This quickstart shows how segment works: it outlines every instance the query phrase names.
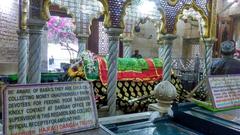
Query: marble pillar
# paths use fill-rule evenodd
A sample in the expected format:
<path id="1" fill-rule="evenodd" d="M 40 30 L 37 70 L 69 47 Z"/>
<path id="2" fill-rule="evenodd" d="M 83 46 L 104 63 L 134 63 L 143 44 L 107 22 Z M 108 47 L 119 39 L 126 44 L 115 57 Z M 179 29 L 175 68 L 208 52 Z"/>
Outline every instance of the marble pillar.
<path id="1" fill-rule="evenodd" d="M 77 36 L 78 40 L 78 49 L 77 58 L 79 58 L 82 52 L 86 51 L 87 49 L 88 35 L 79 35 Z"/>
<path id="2" fill-rule="evenodd" d="M 37 19 L 30 19 L 29 22 L 29 58 L 28 78 L 28 83 L 40 83 L 41 81 L 41 54 L 42 38 L 43 28 L 45 24 L 45 21 Z"/>
<path id="3" fill-rule="evenodd" d="M 163 35 L 161 38 L 162 42 L 163 40 L 164 51 L 165 49 L 164 54 L 164 58 L 163 73 L 163 80 L 166 81 L 171 81 L 171 76 L 172 60 L 172 48 L 173 40 L 176 39 L 177 36 L 172 34 L 165 34 L 167 35 Z"/>
<path id="4" fill-rule="evenodd" d="M 204 39 L 203 41 L 205 44 L 205 64 L 204 75 L 207 76 L 210 74 L 212 62 L 212 58 L 213 54 L 212 55 L 213 51 L 213 46 L 216 41 L 216 39 L 208 38 L 209 39 Z"/>
<path id="5" fill-rule="evenodd" d="M 117 61 L 119 50 L 119 37 L 123 30 L 118 28 L 109 28 L 108 27 L 107 32 L 109 39 L 109 48 L 108 65 L 108 90 L 107 97 L 109 110 L 109 114 L 110 116 L 114 116 L 116 113 L 116 103 L 117 95 L 116 97 L 117 79 Z"/>
<path id="6" fill-rule="evenodd" d="M 121 41 L 123 41 L 123 57 L 126 58 L 130 58 L 132 54 L 132 49 L 131 42 L 132 44 L 132 39 L 125 38 Z"/>
<path id="7" fill-rule="evenodd" d="M 28 60 L 28 43 L 29 37 L 28 32 L 24 30 L 20 30 L 19 32 L 18 30 L 18 83 L 21 84 L 26 84 L 27 80 L 27 76 Z"/>
<path id="8" fill-rule="evenodd" d="M 163 45 L 163 41 L 158 41 L 158 43 L 157 43 L 159 47 L 158 53 L 158 57 L 162 59 L 164 59 L 164 55 L 165 49 Z"/>
<path id="9" fill-rule="evenodd" d="M 48 34 L 48 29 L 46 25 L 43 30 L 42 38 L 41 51 L 41 72 L 48 72 L 48 36 L 47 38 Z"/>

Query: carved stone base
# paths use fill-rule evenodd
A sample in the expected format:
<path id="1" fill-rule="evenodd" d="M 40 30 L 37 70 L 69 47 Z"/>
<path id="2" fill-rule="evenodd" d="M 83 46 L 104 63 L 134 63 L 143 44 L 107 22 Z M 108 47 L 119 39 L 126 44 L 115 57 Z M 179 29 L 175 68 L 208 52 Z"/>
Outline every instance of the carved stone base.
<path id="1" fill-rule="evenodd" d="M 153 104 L 151 104 L 148 106 L 148 110 L 151 111 L 156 111 L 160 112 L 161 115 L 167 114 L 171 108 L 171 106 L 159 106 L 159 104 L 157 103 Z"/>

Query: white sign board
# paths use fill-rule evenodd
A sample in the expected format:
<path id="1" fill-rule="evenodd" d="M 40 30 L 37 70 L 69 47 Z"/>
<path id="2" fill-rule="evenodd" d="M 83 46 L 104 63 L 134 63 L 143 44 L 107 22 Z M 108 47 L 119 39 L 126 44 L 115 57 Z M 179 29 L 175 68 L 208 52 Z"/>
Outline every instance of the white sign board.
<path id="1" fill-rule="evenodd" d="M 96 128 L 98 125 L 96 107 L 93 90 L 92 83 L 85 81 L 81 82 L 60 83 L 44 84 L 20 85 L 14 85 L 6 87 L 3 92 L 4 106 L 3 110 L 4 130 L 4 135 L 34 135 L 72 132 Z"/>
<path id="2" fill-rule="evenodd" d="M 215 107 L 216 108 L 220 109 L 232 107 L 240 106 L 240 76 L 238 75 L 230 75 L 226 76 L 211 76 L 208 78 L 210 89 L 210 90 L 212 97 L 213 103 Z"/>

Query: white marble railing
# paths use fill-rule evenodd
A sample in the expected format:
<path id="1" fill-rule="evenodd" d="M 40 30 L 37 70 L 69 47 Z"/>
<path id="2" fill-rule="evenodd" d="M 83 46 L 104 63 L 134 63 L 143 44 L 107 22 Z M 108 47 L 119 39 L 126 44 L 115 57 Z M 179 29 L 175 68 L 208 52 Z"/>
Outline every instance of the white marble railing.
<path id="1" fill-rule="evenodd" d="M 197 63 L 196 62 L 196 58 L 173 58 L 172 63 L 173 61 L 172 66 L 172 67 L 174 70 L 189 71 L 194 71 L 194 69 Z M 199 58 L 199 72 L 200 72 L 204 70 L 204 58 Z"/>

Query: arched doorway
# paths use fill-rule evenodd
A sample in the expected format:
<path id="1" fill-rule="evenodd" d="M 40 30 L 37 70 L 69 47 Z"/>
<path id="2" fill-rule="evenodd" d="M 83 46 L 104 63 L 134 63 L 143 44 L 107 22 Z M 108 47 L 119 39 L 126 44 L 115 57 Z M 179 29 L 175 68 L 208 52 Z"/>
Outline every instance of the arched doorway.
<path id="1" fill-rule="evenodd" d="M 179 76 L 181 76 L 182 81 L 185 89 L 188 90 L 192 90 L 201 78 L 203 74 L 204 70 L 205 44 L 204 45 L 206 29 L 206 21 L 202 15 L 197 11 L 193 8 L 189 7 L 191 8 L 186 8 L 182 10 L 182 11 L 178 16 L 178 20 L 176 24 L 176 28 L 177 40 L 176 38 L 173 44 L 173 51 L 172 55 L 173 59 L 173 68 Z"/>
<path id="2" fill-rule="evenodd" d="M 90 31 L 91 20 L 102 13 L 103 9 L 101 4 L 99 1 L 95 0 L 84 1 L 84 0 L 71 1 L 67 0 L 51 0 L 50 13 L 51 17 L 47 24 L 48 28 L 48 48 L 47 55 L 48 70 L 59 71 L 63 71 L 64 67 L 69 64 L 76 59 L 79 55 L 83 51 L 87 49 L 88 37 L 91 32 Z M 44 60 L 46 61 L 46 56 Z M 53 62 L 54 59 L 54 64 Z"/>
<path id="3" fill-rule="evenodd" d="M 124 47 L 128 47 L 131 49 L 127 50 L 131 53 L 124 53 L 128 55 L 124 57 L 130 57 L 134 52 L 134 50 L 139 50 L 140 53 L 144 58 L 149 57 L 158 57 L 158 50 L 159 46 L 157 44 L 157 33 L 160 22 L 161 24 L 162 15 L 159 10 L 155 2 L 150 0 L 141 0 L 139 1 L 133 1 L 130 6 L 126 9 L 126 15 L 124 18 L 125 23 L 125 27 L 123 35 L 123 42 L 126 41 L 125 39 L 131 39 L 129 44 L 129 41 L 130 40 L 126 40 L 128 41 L 128 43 L 123 43 Z M 126 49 L 123 51 L 127 51 Z"/>

